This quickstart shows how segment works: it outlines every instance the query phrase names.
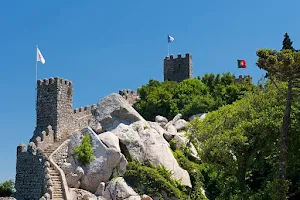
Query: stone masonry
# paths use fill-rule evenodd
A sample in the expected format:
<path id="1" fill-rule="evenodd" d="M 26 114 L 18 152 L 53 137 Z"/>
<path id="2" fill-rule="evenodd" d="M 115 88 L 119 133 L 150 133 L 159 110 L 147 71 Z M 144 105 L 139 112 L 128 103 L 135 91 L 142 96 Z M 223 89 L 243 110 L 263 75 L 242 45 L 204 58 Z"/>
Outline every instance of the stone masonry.
<path id="1" fill-rule="evenodd" d="M 42 131 L 46 129 L 48 125 L 51 125 L 53 129 L 56 133 L 64 134 L 66 132 L 70 131 L 73 119 L 72 104 L 72 82 L 64 80 L 57 77 L 55 78 L 46 79 L 42 80 L 38 80 L 37 85 L 37 91 L 36 114 L 37 118 L 36 124 L 36 128 L 33 137 L 40 136 Z"/>
<path id="2" fill-rule="evenodd" d="M 185 57 L 182 57 L 181 53 L 180 55 L 179 53 L 177 58 L 174 58 L 173 54 L 172 56 L 171 54 L 169 59 L 169 57 L 165 57 L 164 62 L 164 81 L 175 81 L 179 83 L 180 82 L 186 79 L 191 78 L 193 77 L 192 66 L 192 56 L 188 53 L 186 53 Z"/>
<path id="3" fill-rule="evenodd" d="M 252 82 L 252 77 L 249 75 L 243 75 L 245 76 L 239 75 L 239 77 L 234 79 L 236 80 L 233 82 L 238 83 L 240 83 L 246 81 Z"/>
<path id="4" fill-rule="evenodd" d="M 42 195 L 46 192 L 45 183 L 45 179 L 46 175 L 44 169 L 45 171 L 45 158 L 40 152 L 36 150 L 35 144 L 31 141 L 26 150 L 26 146 L 24 144 L 20 144 L 17 148 L 17 156 L 16 173 L 16 177 L 15 184 L 16 192 L 13 196 L 17 199 L 34 200 L 39 200 Z"/>
<path id="5" fill-rule="evenodd" d="M 134 92 L 136 91 L 128 90 L 120 90 L 119 93 L 126 101 L 127 99 L 127 102 L 131 105 L 135 104 L 139 99 L 139 97 L 138 93 Z"/>
<path id="6" fill-rule="evenodd" d="M 93 127 L 97 126 L 95 119 L 92 116 L 91 110 L 91 106 L 87 106 L 74 109 L 72 109 L 73 103 L 72 96 L 73 98 L 73 86 L 71 81 L 65 80 L 57 77 L 55 78 L 46 79 L 42 80 L 38 80 L 37 85 L 37 91 L 36 114 L 37 117 L 36 122 L 36 127 L 31 141 L 35 139 L 36 137 L 41 136 L 42 131 L 47 129 L 48 126 L 51 125 L 58 138 L 61 138 L 75 130 L 83 128 L 89 125 Z"/>

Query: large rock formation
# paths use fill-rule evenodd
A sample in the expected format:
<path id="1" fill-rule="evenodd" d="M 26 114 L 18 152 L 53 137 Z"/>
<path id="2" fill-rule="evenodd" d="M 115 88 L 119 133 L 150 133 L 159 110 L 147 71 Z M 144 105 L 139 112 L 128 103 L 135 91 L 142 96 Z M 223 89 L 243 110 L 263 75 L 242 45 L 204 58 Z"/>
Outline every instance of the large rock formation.
<path id="1" fill-rule="evenodd" d="M 111 94 L 100 101 L 97 105 L 95 113 L 97 121 L 107 130 L 109 130 L 117 136 L 122 144 L 124 154 L 128 153 L 133 157 L 129 159 L 135 159 L 139 161 L 149 161 L 155 165 L 153 166 L 164 165 L 169 170 L 173 171 L 173 176 L 187 186 L 191 187 L 190 178 L 188 172 L 180 167 L 173 155 L 169 147 L 169 145 L 162 135 L 145 120 L 119 95 L 115 94 Z M 180 119 L 181 115 L 177 115 L 172 122 L 173 124 Z"/>
<path id="2" fill-rule="evenodd" d="M 112 94 L 107 96 L 102 99 L 92 111 L 96 119 L 101 125 L 104 131 L 109 131 L 113 129 L 121 123 L 128 125 L 132 123 L 137 121 L 144 120 L 140 114 L 121 96 L 118 94 L 114 93 Z"/>
<path id="3" fill-rule="evenodd" d="M 69 167 L 62 168 L 66 174 L 67 181 L 69 186 L 73 186 L 78 184 L 79 187 L 94 193 L 96 192 L 98 187 L 101 182 L 105 182 L 109 180 L 115 168 L 120 166 L 124 167 L 117 170 L 121 173 L 124 173 L 126 160 L 124 156 L 117 148 L 109 148 L 101 141 L 96 133 L 90 128 L 86 128 L 80 133 L 77 132 L 70 135 L 69 152 L 69 156 L 67 159 L 71 164 L 65 163 L 64 162 L 64 166 L 71 166 Z M 94 160 L 89 164 L 85 166 L 80 164 L 75 157 L 73 147 L 79 146 L 81 142 L 82 137 L 87 134 L 90 135 L 92 147 L 93 148 Z"/>
<path id="4" fill-rule="evenodd" d="M 122 177 L 118 177 L 110 181 L 110 182 L 106 188 L 103 195 L 105 199 L 117 200 L 121 199 L 128 200 L 141 200 L 141 198 L 132 188 L 128 186 L 124 179 Z"/>
<path id="5" fill-rule="evenodd" d="M 92 112 L 99 125 L 103 127 L 103 132 L 99 134 L 95 132 L 92 128 L 88 127 L 69 135 L 69 141 L 66 155 L 67 157 L 60 166 L 65 174 L 68 186 L 72 188 L 71 193 L 74 199 L 96 199 L 119 200 L 123 199 L 130 200 L 134 200 L 147 199 L 152 198 L 145 195 L 142 197 L 133 190 L 125 181 L 121 176 L 125 173 L 128 161 L 134 160 L 152 163 L 154 167 L 164 165 L 168 170 L 172 171 L 173 178 L 179 180 L 188 187 L 192 187 L 188 172 L 180 167 L 173 155 L 168 141 L 172 139 L 178 142 L 179 147 L 182 145 L 186 145 L 188 141 L 185 137 L 182 131 L 186 129 L 186 121 L 182 120 L 180 114 L 176 116 L 170 121 L 161 116 L 156 117 L 156 122 L 147 122 L 140 114 L 135 111 L 131 105 L 118 94 L 111 94 L 100 101 Z M 90 136 L 94 159 L 91 163 L 84 165 L 78 161 L 73 148 L 81 145 L 83 137 L 88 134 Z"/>

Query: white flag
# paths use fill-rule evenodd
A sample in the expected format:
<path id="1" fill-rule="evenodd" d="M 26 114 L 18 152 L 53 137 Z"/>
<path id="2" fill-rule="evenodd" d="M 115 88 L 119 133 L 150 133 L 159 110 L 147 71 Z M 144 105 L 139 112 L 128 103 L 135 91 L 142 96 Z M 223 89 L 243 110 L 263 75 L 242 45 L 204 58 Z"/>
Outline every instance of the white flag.
<path id="1" fill-rule="evenodd" d="M 43 64 L 45 64 L 45 60 L 38 47 L 37 48 L 37 61 L 39 61 Z"/>
<path id="2" fill-rule="evenodd" d="M 174 37 L 173 37 L 170 35 L 168 35 L 168 43 L 170 43 L 174 41 Z"/>

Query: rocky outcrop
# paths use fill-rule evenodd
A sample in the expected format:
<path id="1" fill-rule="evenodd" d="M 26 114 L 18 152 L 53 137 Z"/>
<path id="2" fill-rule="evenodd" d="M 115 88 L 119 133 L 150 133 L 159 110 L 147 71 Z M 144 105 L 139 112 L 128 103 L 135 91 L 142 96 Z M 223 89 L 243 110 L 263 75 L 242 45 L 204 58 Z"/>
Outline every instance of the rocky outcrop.
<path id="1" fill-rule="evenodd" d="M 107 96 L 102 99 L 92 111 L 92 112 L 96 119 L 101 125 L 104 131 L 109 131 L 113 129 L 121 123 L 128 125 L 135 122 L 140 120 L 144 120 L 140 114 L 120 95 L 115 93 L 112 94 Z"/>
<path id="2" fill-rule="evenodd" d="M 115 134 L 119 138 L 121 143 L 125 145 L 131 156 L 135 159 L 142 162 L 151 162 L 154 166 L 163 165 L 169 170 L 173 171 L 173 177 L 180 181 L 184 184 L 191 187 L 190 177 L 187 171 L 182 169 L 177 162 L 172 153 L 169 147 L 169 143 L 163 138 L 163 135 L 159 134 L 156 130 L 150 127 L 145 126 L 144 121 L 140 121 L 134 123 L 130 125 L 120 124 L 114 130 L 110 131 Z"/>
<path id="3" fill-rule="evenodd" d="M 119 143 L 119 138 L 112 133 L 110 132 L 104 132 L 99 135 L 100 140 L 109 148 L 114 148 L 118 151 L 121 152 L 120 146 Z"/>
<path id="4" fill-rule="evenodd" d="M 118 137 L 122 152 L 126 155 L 129 160 L 135 159 L 144 162 L 149 161 L 155 165 L 153 166 L 164 165 L 168 170 L 172 170 L 174 178 L 182 181 L 186 185 L 191 187 L 191 184 L 189 174 L 179 166 L 170 149 L 168 143 L 163 136 L 169 132 L 159 128 L 153 124 L 151 125 L 145 120 L 144 120 L 140 114 L 136 112 L 132 106 L 118 94 L 112 94 L 103 98 L 97 105 L 93 111 L 95 117 L 105 131 L 109 131 Z M 112 149 L 118 149 L 116 139 L 109 135 L 109 133 L 104 133 L 103 137 L 100 133 L 99 137 L 106 145 Z M 181 117 L 181 113 L 175 116 L 173 120 L 167 123 L 175 128 L 173 134 L 177 134 L 177 130 L 174 125 Z M 156 117 L 157 125 L 162 126 L 157 122 L 163 123 L 167 122 L 166 118 L 159 116 L 161 117 Z"/>
<path id="5" fill-rule="evenodd" d="M 190 117 L 189 120 L 190 121 L 194 119 L 196 117 L 200 118 L 200 120 L 202 120 L 206 117 L 206 113 L 199 113 L 201 114 L 196 114 Z"/>
<path id="6" fill-rule="evenodd" d="M 137 200 L 141 200 L 141 197 L 129 186 L 127 184 L 123 178 L 122 177 L 118 177 L 110 181 L 104 192 L 104 197 L 105 199 L 114 200 Z"/>
<path id="7" fill-rule="evenodd" d="M 70 191 L 70 195 L 72 200 L 108 200 L 102 197 L 98 197 L 90 192 L 89 192 L 85 190 L 73 188 L 71 188 Z"/>
<path id="8" fill-rule="evenodd" d="M 155 117 L 155 122 L 157 122 L 160 126 L 164 127 L 168 122 L 167 118 L 159 115 Z"/>
<path id="9" fill-rule="evenodd" d="M 69 149 L 69 156 L 67 159 L 70 163 L 64 163 L 64 167 L 63 169 L 66 174 L 67 181 L 69 186 L 75 186 L 94 193 L 96 192 L 100 183 L 108 181 L 112 175 L 115 168 L 121 166 L 124 168 L 118 169 L 118 172 L 122 174 L 125 170 L 126 164 L 125 165 L 119 162 L 126 162 L 126 161 L 120 151 L 115 148 L 109 148 L 101 141 L 96 133 L 90 128 L 85 128 L 87 129 L 83 129 L 81 133 L 77 133 L 71 134 L 70 138 Z M 81 138 L 86 134 L 89 134 L 91 139 L 91 143 L 93 150 L 94 160 L 89 164 L 85 166 L 80 164 L 75 157 L 73 147 L 79 146 L 81 142 Z"/>

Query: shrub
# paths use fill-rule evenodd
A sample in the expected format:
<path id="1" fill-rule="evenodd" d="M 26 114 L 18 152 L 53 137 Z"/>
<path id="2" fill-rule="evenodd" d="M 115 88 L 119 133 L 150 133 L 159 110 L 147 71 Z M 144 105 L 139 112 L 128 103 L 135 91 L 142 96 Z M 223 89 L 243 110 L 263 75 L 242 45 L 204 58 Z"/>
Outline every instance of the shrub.
<path id="1" fill-rule="evenodd" d="M 174 197 L 186 200 L 190 198 L 184 193 L 185 189 L 179 182 L 171 178 L 171 173 L 164 167 L 160 166 L 157 168 L 152 168 L 147 166 L 143 166 L 141 163 L 135 162 L 131 162 L 127 164 L 127 169 L 124 175 L 124 178 L 129 185 L 137 192 L 141 194 L 145 193 L 151 195 L 160 197 L 160 199 L 163 199 L 162 192 L 163 191 L 170 197 Z"/>
<path id="2" fill-rule="evenodd" d="M 2 183 L 0 183 L 0 197 L 7 197 L 13 194 L 14 192 L 14 182 L 11 180 L 7 181 L 6 181 Z"/>
<path id="3" fill-rule="evenodd" d="M 94 158 L 93 154 L 93 150 L 92 147 L 90 143 L 90 135 L 86 134 L 83 138 L 82 140 L 82 144 L 77 147 L 75 147 L 75 154 L 79 162 L 83 165 L 85 165 L 91 163 L 91 160 L 92 162 Z"/>
<path id="4" fill-rule="evenodd" d="M 190 194 L 190 198 L 192 199 L 199 200 L 203 200 L 208 199 L 203 195 L 202 190 L 203 182 L 202 184 L 203 178 L 203 177 L 201 173 L 203 171 L 201 165 L 194 162 L 188 159 L 189 155 L 188 151 L 184 150 L 186 151 L 184 152 L 180 150 L 177 150 L 173 152 L 173 154 L 176 159 L 178 163 L 183 169 L 187 170 L 190 176 L 191 182 L 193 187 L 191 192 Z"/>

